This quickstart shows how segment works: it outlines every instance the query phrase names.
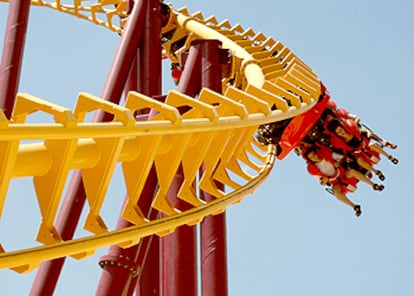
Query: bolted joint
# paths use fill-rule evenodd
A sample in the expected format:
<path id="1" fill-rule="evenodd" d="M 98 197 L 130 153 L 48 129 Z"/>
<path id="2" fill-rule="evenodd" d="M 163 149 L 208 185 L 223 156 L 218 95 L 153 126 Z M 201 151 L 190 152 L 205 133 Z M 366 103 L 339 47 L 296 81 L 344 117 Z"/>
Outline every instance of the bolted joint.
<path id="1" fill-rule="evenodd" d="M 122 268 L 127 270 L 131 273 L 132 277 L 134 277 L 138 275 L 139 268 L 139 264 L 132 260 L 130 257 L 121 255 L 116 256 L 112 255 L 104 255 L 106 256 L 102 256 L 99 262 L 99 266 L 103 269 L 115 268 Z"/>

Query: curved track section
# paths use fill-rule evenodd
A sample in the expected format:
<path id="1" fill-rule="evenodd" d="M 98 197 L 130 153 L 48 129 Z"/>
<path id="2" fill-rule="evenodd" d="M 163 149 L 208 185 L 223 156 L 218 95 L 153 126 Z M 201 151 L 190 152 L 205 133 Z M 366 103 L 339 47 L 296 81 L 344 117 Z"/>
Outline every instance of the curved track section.
<path id="1" fill-rule="evenodd" d="M 124 106 L 115 105 L 90 94 L 80 93 L 74 110 L 69 110 L 28 94 L 18 94 L 10 122 L 0 111 L 0 127 L 2 134 L 0 145 L 0 213 L 3 209 L 9 184 L 13 178 L 32 176 L 42 218 L 39 224 L 37 239 L 43 246 L 23 250 L 7 251 L 1 247 L 0 268 L 12 268 L 19 272 L 29 272 L 43 261 L 65 256 L 81 259 L 93 254 L 96 249 L 115 244 L 126 247 L 138 243 L 141 238 L 151 234 L 164 235 L 172 232 L 177 226 L 198 224 L 205 216 L 221 213 L 230 205 L 240 202 L 246 195 L 250 194 L 265 180 L 275 161 L 275 146 L 263 147 L 253 138 L 258 126 L 264 123 L 292 118 L 311 109 L 321 96 L 321 85 L 316 75 L 282 43 L 250 29 L 245 30 L 239 25 L 232 26 L 228 21 L 218 22 L 214 16 L 205 18 L 199 13 L 191 14 L 185 9 L 175 10 L 170 7 L 172 14 L 163 30 L 164 55 L 176 63 L 181 53 L 188 49 L 193 39 L 218 39 L 232 54 L 232 68 L 223 80 L 223 95 L 204 88 L 196 100 L 171 89 L 163 103 L 136 92 L 129 92 Z M 69 172 L 76 169 L 82 169 L 89 210 L 83 227 L 93 235 L 63 242 L 54 224 Z M 119 33 L 127 19 L 124 1 L 102 1 L 85 7 L 80 0 L 71 5 L 58 2 L 32 1 L 33 5 L 45 6 L 92 22 Z M 100 212 L 115 168 L 119 162 L 122 166 L 124 180 L 129 198 L 121 216 L 135 225 L 127 229 L 109 230 Z M 148 221 L 137 204 L 149 171 L 155 166 L 159 187 L 153 201 L 152 208 L 166 214 L 166 218 Z M 175 208 L 167 196 L 168 190 L 180 164 L 184 173 L 184 182 L 178 194 L 179 198 L 193 206 L 185 212 Z M 109 123 L 85 123 L 86 114 L 99 109 L 112 113 L 115 119 Z M 53 118 L 54 124 L 26 124 L 27 116 L 35 112 L 44 112 Z M 159 112 L 150 121 L 136 121 L 133 115 L 135 111 L 149 108 Z M 198 191 L 206 191 L 217 198 L 208 204 L 197 195 Z M 225 184 L 225 191 L 217 189 L 215 181 Z M 190 110 L 181 115 L 177 108 L 186 106 Z M 198 180 L 197 175 L 202 164 L 206 169 Z M 119 19 L 116 27 L 114 19 Z"/>

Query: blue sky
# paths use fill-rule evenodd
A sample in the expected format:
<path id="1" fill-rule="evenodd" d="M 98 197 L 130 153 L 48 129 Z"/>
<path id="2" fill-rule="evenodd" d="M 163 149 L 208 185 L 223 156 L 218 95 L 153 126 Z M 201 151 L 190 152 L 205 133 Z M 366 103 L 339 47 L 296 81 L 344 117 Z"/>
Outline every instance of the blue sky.
<path id="1" fill-rule="evenodd" d="M 398 144 L 399 148 L 393 152 L 401 161 L 396 167 L 384 159 L 378 166 L 388 178 L 384 181 L 385 191 L 378 193 L 362 183 L 356 192 L 350 195 L 351 199 L 362 206 L 363 215 L 356 219 L 352 210 L 333 198 L 307 174 L 303 161 L 294 154 L 276 164 L 270 177 L 261 188 L 238 205 L 230 207 L 227 212 L 228 238 L 229 296 L 270 295 L 298 295 L 339 296 L 350 295 L 403 296 L 414 295 L 414 201 L 411 185 L 414 168 L 414 159 L 408 154 L 413 144 L 414 76 L 414 35 L 413 2 L 408 0 L 384 1 L 340 1 L 336 0 L 292 1 L 212 1 L 172 1 L 175 8 L 187 6 L 191 12 L 202 11 L 204 16 L 215 15 L 220 20 L 226 19 L 281 41 L 291 49 L 316 72 L 327 87 L 337 104 L 360 116 L 364 122 L 380 134 Z M 73 109 L 78 92 L 82 91 L 100 95 L 119 39 L 117 35 L 88 23 L 45 8 L 33 8 L 31 12 L 21 79 L 20 90 Z M 39 221 L 37 204 L 31 180 L 27 178 L 12 181 L 0 226 L 0 242 L 8 249 L 20 249 L 33 245 Z M 104 248 L 93 257 L 83 261 L 67 260 L 56 291 L 56 295 L 94 295 L 100 275 L 97 259 L 107 252 Z M 27 295 L 36 272 L 20 275 L 8 270 L 0 270 L 1 295 Z M 0 2 L 0 29 L 1 51 L 8 6 Z M 124 188 L 122 180 L 114 180 L 109 193 L 117 197 Z M 164 86 L 165 92 L 174 87 L 166 74 Z M 119 211 L 108 210 L 108 215 L 116 221 Z"/>

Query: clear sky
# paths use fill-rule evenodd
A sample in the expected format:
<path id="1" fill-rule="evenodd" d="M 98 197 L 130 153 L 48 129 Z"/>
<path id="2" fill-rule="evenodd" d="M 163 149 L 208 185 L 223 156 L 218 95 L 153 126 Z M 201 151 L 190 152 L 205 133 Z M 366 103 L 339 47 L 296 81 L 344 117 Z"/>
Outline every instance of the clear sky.
<path id="1" fill-rule="evenodd" d="M 384 159 L 378 166 L 388 178 L 384 181 L 385 191 L 378 193 L 363 184 L 349 197 L 362 206 L 363 215 L 357 219 L 352 210 L 332 197 L 306 173 L 304 162 L 294 154 L 276 164 L 271 175 L 264 185 L 240 204 L 229 208 L 227 212 L 229 292 L 232 296 L 269 295 L 294 295 L 343 296 L 347 295 L 406 296 L 414 295 L 414 198 L 411 188 L 414 166 L 414 161 L 408 154 L 413 144 L 414 80 L 414 2 L 410 0 L 382 1 L 295 0 L 291 1 L 223 1 L 211 0 L 207 1 L 172 1 L 175 8 L 187 6 L 191 12 L 202 11 L 204 16 L 216 15 L 219 20 L 229 19 L 232 24 L 240 23 L 245 29 L 249 27 L 283 42 L 314 70 L 327 87 L 337 104 L 360 116 L 364 122 L 378 133 L 399 144 L 399 148 L 393 152 L 400 162 L 396 167 Z M 81 91 L 100 96 L 119 39 L 117 35 L 88 23 L 45 8 L 33 8 L 31 12 L 21 79 L 20 90 L 73 109 L 77 94 Z M 0 224 L 0 241 L 7 250 L 26 248 L 33 245 L 39 221 L 38 208 L 31 180 L 27 179 L 13 180 Z M 67 260 L 55 295 L 94 295 L 101 272 L 97 262 L 100 256 L 107 253 L 105 248 L 92 257 L 84 261 Z M 26 295 L 30 290 L 36 271 L 23 275 L 7 270 L 0 270 L 0 295 Z M 0 52 L 2 48 L 8 5 L 0 2 Z M 121 179 L 111 185 L 109 194 L 116 196 L 125 189 Z M 116 221 L 120 210 L 107 209 L 108 215 Z M 166 74 L 164 86 L 166 92 L 174 86 Z"/>

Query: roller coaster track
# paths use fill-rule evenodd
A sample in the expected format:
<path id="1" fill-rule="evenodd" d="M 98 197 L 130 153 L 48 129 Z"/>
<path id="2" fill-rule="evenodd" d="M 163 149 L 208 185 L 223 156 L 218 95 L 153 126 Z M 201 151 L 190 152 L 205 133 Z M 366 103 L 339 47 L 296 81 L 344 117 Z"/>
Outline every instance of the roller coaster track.
<path id="1" fill-rule="evenodd" d="M 20 273 L 32 271 L 43 261 L 66 256 L 82 259 L 94 253 L 96 249 L 115 244 L 125 247 L 137 244 L 141 238 L 153 234 L 166 235 L 182 225 L 194 225 L 207 216 L 222 213 L 230 205 L 238 203 L 257 188 L 266 179 L 274 165 L 276 155 L 275 146 L 262 147 L 253 136 L 259 125 L 294 117 L 311 109 L 321 95 L 321 84 L 313 71 L 280 42 L 238 24 L 233 26 L 228 21 L 218 22 L 214 16 L 206 18 L 200 13 L 190 14 L 185 8 L 176 10 L 171 7 L 171 16 L 163 30 L 163 54 L 173 62 L 177 62 L 177 56 L 188 49 L 193 39 L 219 39 L 223 48 L 230 49 L 233 66 L 230 73 L 223 80 L 223 95 L 204 88 L 196 100 L 172 89 L 163 103 L 136 92 L 129 92 L 123 107 L 86 93 L 79 94 L 73 111 L 28 94 L 18 93 L 11 120 L 0 111 L 0 214 L 4 206 L 10 181 L 15 178 L 32 176 L 42 218 L 36 240 L 43 245 L 21 250 L 7 251 L 0 245 L 0 268 L 11 268 Z M 54 225 L 65 184 L 71 170 L 82 169 L 89 210 L 83 226 L 92 236 L 63 241 Z M 95 3 L 75 1 L 71 4 L 38 0 L 31 5 L 48 7 L 94 23 L 120 34 L 128 18 L 125 12 L 126 2 L 109 0 Z M 121 216 L 135 225 L 118 231 L 108 229 L 100 213 L 115 166 L 121 163 L 128 199 Z M 151 207 L 167 215 L 163 218 L 147 220 L 138 205 L 138 201 L 150 169 L 155 165 L 159 186 Z M 167 197 L 169 187 L 180 164 L 183 168 L 184 181 L 177 196 L 193 206 L 190 210 L 180 211 L 174 207 Z M 114 115 L 113 122 L 93 123 L 85 121 L 87 113 L 100 109 Z M 42 112 L 52 116 L 54 123 L 26 123 L 27 116 L 35 112 Z M 147 121 L 137 121 L 133 115 L 136 111 L 147 108 L 157 110 L 159 114 Z M 207 203 L 196 194 L 201 189 L 217 198 Z M 182 106 L 189 106 L 191 110 L 181 115 L 177 109 Z M 196 177 L 202 164 L 206 168 L 200 179 Z M 218 189 L 214 181 L 224 183 L 226 191 Z"/>

